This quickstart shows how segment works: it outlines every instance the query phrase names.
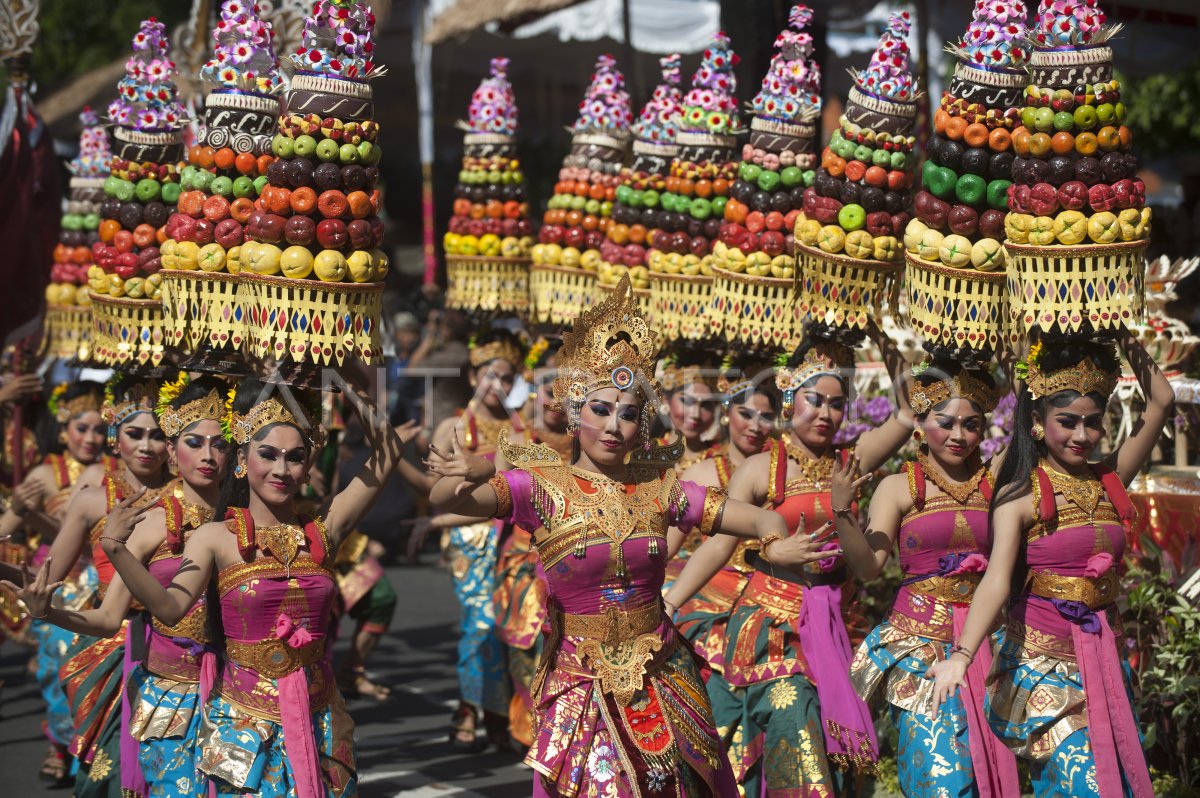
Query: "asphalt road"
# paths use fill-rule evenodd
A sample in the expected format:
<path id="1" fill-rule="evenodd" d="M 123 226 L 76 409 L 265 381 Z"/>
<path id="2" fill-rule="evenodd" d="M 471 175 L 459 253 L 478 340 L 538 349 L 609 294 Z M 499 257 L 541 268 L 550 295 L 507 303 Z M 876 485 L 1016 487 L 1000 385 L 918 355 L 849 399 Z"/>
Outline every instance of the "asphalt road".
<path id="1" fill-rule="evenodd" d="M 494 751 L 464 756 L 450 749 L 447 728 L 456 697 L 454 622 L 458 612 L 447 572 L 430 565 L 387 569 L 399 596 L 398 612 L 391 631 L 374 654 L 369 669 L 374 679 L 393 687 L 392 699 L 383 704 L 357 699 L 349 704 L 355 722 L 361 798 L 479 798 L 517 798 L 531 794 L 532 772 L 520 763 L 518 754 Z M 46 745 L 40 731 L 42 704 L 33 679 L 24 672 L 30 651 L 7 642 L 0 651 L 0 676 L 5 682 L 0 730 L 0 772 L 4 773 L 5 795 L 69 795 L 69 790 L 51 791 L 36 776 Z M 346 626 L 337 650 L 343 650 L 351 627 Z M 423 559 L 431 563 L 434 555 L 426 554 Z"/>

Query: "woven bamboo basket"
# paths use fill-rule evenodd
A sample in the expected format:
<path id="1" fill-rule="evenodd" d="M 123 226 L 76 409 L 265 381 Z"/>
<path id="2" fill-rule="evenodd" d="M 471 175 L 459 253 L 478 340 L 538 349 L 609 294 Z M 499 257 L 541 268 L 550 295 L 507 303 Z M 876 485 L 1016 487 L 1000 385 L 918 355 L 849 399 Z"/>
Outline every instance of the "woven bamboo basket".
<path id="1" fill-rule="evenodd" d="M 471 311 L 511 313 L 523 315 L 528 312 L 530 300 L 529 271 L 530 260 L 526 258 L 498 258 L 479 256 L 446 256 L 448 282 L 446 303 L 449 308 Z"/>
<path id="2" fill-rule="evenodd" d="M 46 312 L 43 351 L 46 356 L 54 358 L 85 361 L 89 358 L 93 331 L 93 320 L 91 307 L 87 305 L 48 305 Z"/>
<path id="3" fill-rule="evenodd" d="M 830 254 L 795 241 L 795 251 L 801 282 L 799 304 L 801 315 L 828 325 L 853 329 L 865 329 L 871 321 L 881 323 L 883 305 L 888 302 L 893 309 L 898 303 L 899 282 L 894 278 L 903 271 L 903 263 L 859 259 L 840 254 Z"/>
<path id="4" fill-rule="evenodd" d="M 799 344 L 802 334 L 802 321 L 797 302 L 796 283 L 794 279 L 756 276 L 730 271 L 714 266 L 713 273 L 712 302 L 708 313 L 710 330 L 714 336 L 755 348 L 792 350 Z"/>
<path id="5" fill-rule="evenodd" d="M 709 337 L 712 333 L 712 326 L 708 317 L 712 302 L 714 277 L 707 275 L 691 275 L 651 272 L 651 299 L 652 313 L 659 331 L 669 341 L 682 340 L 695 341 Z"/>
<path id="6" fill-rule="evenodd" d="M 907 266 L 904 280 L 909 318 L 914 331 L 928 341 L 961 349 L 968 349 L 981 352 L 996 351 L 1004 341 L 1008 320 L 1006 304 L 1006 276 L 1003 271 L 985 272 L 972 269 L 960 269 L 926 261 L 912 253 L 905 252 Z"/>
<path id="7" fill-rule="evenodd" d="M 167 343 L 164 322 L 164 307 L 161 300 L 120 298 L 90 293 L 93 320 L 92 357 L 98 363 L 108 366 L 158 366 L 162 361 Z"/>
<path id="8" fill-rule="evenodd" d="M 662 333 L 653 309 L 652 288 L 633 288 L 632 292 L 638 306 L 639 311 L 651 327 Z M 594 303 L 598 304 L 606 299 L 614 293 L 618 286 L 614 284 L 604 284 L 597 281 L 594 286 Z"/>
<path id="9" fill-rule="evenodd" d="M 593 304 L 596 272 L 577 268 L 543 265 L 532 265 L 529 271 L 530 306 L 529 311 L 531 320 L 538 323 L 571 324 L 588 308 Z"/>
<path id="10" fill-rule="evenodd" d="M 383 361 L 379 327 L 384 283 L 348 283 L 289 278 L 242 272 L 240 276 L 246 308 L 247 327 L 245 351 L 253 357 L 318 365 L 341 364 L 349 357 L 370 366 Z"/>
<path id="11" fill-rule="evenodd" d="M 1075 246 L 1034 246 L 1006 242 L 1008 293 L 1012 319 L 1020 331 L 1027 333 L 1036 327 L 1046 332 L 1073 333 L 1089 327 L 1094 330 L 1112 329 L 1141 321 L 1144 305 L 1144 253 L 1148 240 L 1134 242 Z"/>
<path id="12" fill-rule="evenodd" d="M 193 353 L 209 348 L 231 351 L 240 350 L 246 337 L 247 323 L 246 312 L 247 302 L 239 275 L 222 272 L 163 270 L 162 297 L 168 312 L 165 325 L 171 345 Z"/>

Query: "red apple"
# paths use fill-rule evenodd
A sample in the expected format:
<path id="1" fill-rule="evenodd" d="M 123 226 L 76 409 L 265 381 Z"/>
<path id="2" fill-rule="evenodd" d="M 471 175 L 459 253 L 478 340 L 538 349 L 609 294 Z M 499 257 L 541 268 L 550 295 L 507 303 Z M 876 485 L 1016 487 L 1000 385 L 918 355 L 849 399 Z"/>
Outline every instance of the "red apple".
<path id="1" fill-rule="evenodd" d="M 784 253 L 785 246 L 785 238 L 782 232 L 771 230 L 762 233 L 761 246 L 762 251 L 773 257 Z"/>
<path id="2" fill-rule="evenodd" d="M 630 243 L 624 246 L 622 250 L 622 255 L 621 259 L 626 266 L 637 266 L 644 265 L 646 252 L 644 245 Z"/>
<path id="3" fill-rule="evenodd" d="M 346 224 L 339 219 L 326 219 L 317 224 L 315 234 L 318 242 L 324 249 L 340 249 L 346 245 L 349 239 Z"/>
<path id="4" fill-rule="evenodd" d="M 243 243 L 244 239 L 244 233 L 242 225 L 232 218 L 226 218 L 219 222 L 214 229 L 214 240 L 224 248 L 228 250 Z"/>
<path id="5" fill-rule="evenodd" d="M 575 226 L 567 228 L 563 236 L 564 246 L 581 248 L 584 242 L 585 236 L 585 232 L 582 227 Z"/>
<path id="6" fill-rule="evenodd" d="M 267 243 L 276 244 L 283 241 L 286 223 L 286 219 L 280 215 L 272 213 L 265 213 L 260 216 L 258 240 Z"/>
<path id="7" fill-rule="evenodd" d="M 190 239 L 201 246 L 214 242 L 215 227 L 214 223 L 205 218 L 195 219 L 195 226 Z"/>
<path id="8" fill-rule="evenodd" d="M 124 252 L 117 256 L 114 268 L 115 273 L 123 279 L 128 279 L 134 276 L 138 273 L 138 265 L 137 254 L 130 252 Z"/>
<path id="9" fill-rule="evenodd" d="M 892 234 L 891 216 L 885 211 L 877 211 L 866 215 L 865 224 L 866 230 L 874 236 L 884 236 Z"/>
<path id="10" fill-rule="evenodd" d="M 370 225 L 365 219 L 354 219 L 347 224 L 347 231 L 351 247 L 357 250 L 367 250 L 372 248 L 373 237 Z"/>
<path id="11" fill-rule="evenodd" d="M 284 226 L 284 237 L 289 244 L 296 245 L 308 245 L 313 241 L 316 233 L 316 224 L 310 217 L 302 215 L 296 215 L 288 218 Z"/>

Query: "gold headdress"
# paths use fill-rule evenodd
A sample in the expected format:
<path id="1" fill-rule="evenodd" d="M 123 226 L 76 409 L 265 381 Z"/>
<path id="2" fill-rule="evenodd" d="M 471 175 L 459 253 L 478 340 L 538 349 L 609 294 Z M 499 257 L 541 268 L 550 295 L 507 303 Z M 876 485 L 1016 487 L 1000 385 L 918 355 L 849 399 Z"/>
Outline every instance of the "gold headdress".
<path id="1" fill-rule="evenodd" d="M 795 395 L 804 384 L 815 377 L 828 375 L 844 379 L 844 372 L 854 368 L 853 352 L 849 347 L 824 337 L 818 337 L 797 366 L 791 367 L 781 365 L 777 367 L 775 377 L 777 386 L 783 395 L 782 414 L 785 419 L 789 419 L 793 416 Z"/>
<path id="2" fill-rule="evenodd" d="M 222 421 L 225 413 L 224 400 L 216 389 L 210 390 L 205 396 L 187 403 L 179 408 L 170 405 L 180 394 L 189 381 L 186 373 L 181 372 L 176 380 L 164 383 L 159 392 L 157 405 L 155 411 L 159 421 L 160 429 L 167 438 L 175 438 L 191 425 L 202 420 Z"/>
<path id="3" fill-rule="evenodd" d="M 502 359 L 507 361 L 515 367 L 521 366 L 524 362 L 524 355 L 517 343 L 504 339 L 500 339 L 479 345 L 471 344 L 469 351 L 469 363 L 472 368 L 476 368 L 497 359 Z"/>
<path id="4" fill-rule="evenodd" d="M 100 412 L 102 407 L 102 398 L 98 391 L 89 391 L 69 399 L 63 399 L 68 389 L 68 383 L 61 383 L 53 389 L 48 400 L 47 405 L 57 422 L 66 423 L 71 419 L 89 412 Z"/>
<path id="5" fill-rule="evenodd" d="M 1016 373 L 1018 377 L 1024 379 L 1032 397 L 1036 399 L 1066 390 L 1072 390 L 1082 395 L 1096 393 L 1107 398 L 1112 394 L 1117 384 L 1118 374 L 1098 367 L 1089 356 L 1085 355 L 1077 364 L 1058 370 L 1045 372 L 1041 370 L 1040 365 L 1043 349 L 1042 341 L 1038 341 L 1031 346 L 1026 362 L 1017 364 Z"/>
<path id="6" fill-rule="evenodd" d="M 285 403 L 274 395 L 254 405 L 249 412 L 244 415 L 232 411 L 232 400 L 236 396 L 232 389 L 226 404 L 226 416 L 229 435 L 235 444 L 240 446 L 248 443 L 262 429 L 273 424 L 286 424 L 296 427 L 305 435 L 314 449 L 321 448 L 325 442 L 325 430 L 303 407 L 298 417 Z"/>
<path id="7" fill-rule="evenodd" d="M 657 388 L 652 381 L 659 338 L 657 332 L 651 329 L 639 311 L 629 280 L 625 275 L 611 296 L 598 305 L 584 312 L 569 331 L 564 333 L 558 364 L 559 374 L 553 385 L 553 396 L 565 408 L 582 405 L 589 392 L 610 386 L 626 390 L 634 388 L 639 379 L 648 383 L 651 403 L 658 404 Z"/>
<path id="8" fill-rule="evenodd" d="M 976 405 L 984 413 L 992 412 L 999 399 L 998 390 L 967 370 L 962 370 L 952 378 L 913 385 L 910 394 L 910 405 L 916 414 L 924 415 L 941 403 L 953 398 L 967 399 Z"/>
<path id="9" fill-rule="evenodd" d="M 658 382 L 660 389 L 666 393 L 672 393 L 689 385 L 697 383 L 703 384 L 711 388 L 716 388 L 716 382 L 713 378 L 713 369 L 702 365 L 680 365 L 672 358 L 666 358 L 662 363 L 658 371 Z"/>
<path id="10" fill-rule="evenodd" d="M 731 358 L 727 358 L 722 364 L 722 373 L 716 384 L 716 389 L 722 396 L 722 402 L 728 408 L 734 398 L 751 389 L 766 385 L 769 377 L 773 376 L 773 367 L 770 363 L 764 362 L 745 363 L 741 368 L 735 368 L 731 362 Z"/>
<path id="11" fill-rule="evenodd" d="M 104 403 L 101 408 L 102 419 L 113 428 L 118 427 L 139 413 L 148 412 L 152 413 L 154 408 L 153 399 L 157 394 L 157 385 L 152 380 L 135 384 L 130 388 L 125 399 L 120 401 L 115 400 L 114 388 L 120 379 L 120 374 L 114 374 L 105 387 Z"/>

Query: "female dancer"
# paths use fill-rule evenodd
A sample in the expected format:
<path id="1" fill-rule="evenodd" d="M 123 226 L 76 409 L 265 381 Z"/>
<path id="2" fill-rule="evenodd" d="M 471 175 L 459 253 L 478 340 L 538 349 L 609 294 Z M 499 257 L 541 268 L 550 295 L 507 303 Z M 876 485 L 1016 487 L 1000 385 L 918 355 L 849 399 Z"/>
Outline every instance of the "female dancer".
<path id="1" fill-rule="evenodd" d="M 997 477 L 992 504 L 993 546 L 987 569 L 976 591 L 966 622 L 949 657 L 931 666 L 934 712 L 955 693 L 1015 585 L 1004 640 L 989 678 L 986 707 L 992 731 L 1018 756 L 1029 760 L 1035 796 L 1150 797 L 1151 784 L 1124 675 L 1115 603 L 1121 586 L 1117 575 L 1135 512 L 1124 489 L 1153 451 L 1174 400 L 1172 388 L 1135 337 L 1123 330 L 1118 341 L 1146 398 L 1146 406 L 1131 436 L 1101 463 L 1090 463 L 1088 457 L 1104 436 L 1104 413 L 1120 369 L 1111 345 L 1061 340 L 1034 343 L 1018 375 L 1025 379 L 1018 396 L 1013 439 Z"/>
<path id="2" fill-rule="evenodd" d="M 504 647 L 497 633 L 494 605 L 501 531 L 490 518 L 484 517 L 450 527 L 444 539 L 444 557 L 449 563 L 461 612 L 457 668 L 461 694 L 460 703 L 453 716 L 451 742 L 462 750 L 475 750 L 478 713 L 482 709 L 489 740 L 495 745 L 508 748 L 511 689 Z M 507 426 L 524 433 L 525 423 L 504 405 L 525 358 L 518 338 L 504 329 L 493 329 L 477 337 L 470 350 L 470 383 L 476 394 L 460 414 L 442 422 L 434 432 L 433 444 L 447 451 L 455 434 L 469 451 L 493 460 L 500 432 Z"/>
<path id="3" fill-rule="evenodd" d="M 534 740 L 532 696 L 530 692 L 541 649 L 542 629 L 547 619 L 547 585 L 539 570 L 532 532 L 515 525 L 501 546 L 494 603 L 497 632 L 507 651 L 507 665 L 513 688 L 509 712 L 509 733 L 515 742 L 527 749 Z M 545 444 L 556 451 L 565 460 L 569 460 L 573 436 L 569 430 L 565 411 L 554 402 L 551 387 L 556 373 L 557 355 L 562 339 L 542 339 L 536 341 L 525 358 L 526 378 L 536 389 L 527 417 L 529 434 L 533 442 Z M 497 457 L 497 468 L 506 467 L 501 457 Z"/>
<path id="4" fill-rule="evenodd" d="M 335 684 L 325 637 L 337 593 L 332 554 L 372 503 L 399 458 L 403 443 L 368 399 L 355 395 L 372 452 L 362 471 L 332 500 L 325 520 L 299 518 L 294 506 L 324 432 L 308 410 L 289 394 L 274 396 L 271 386 L 248 377 L 239 385 L 226 422 L 237 448 L 236 464 L 223 484 L 218 510 L 226 510 L 226 521 L 203 524 L 186 542 L 178 570 L 163 582 L 143 565 L 119 535 L 106 535 L 102 545 L 131 591 L 162 624 L 178 625 L 204 596 L 214 576 L 225 640 L 224 662 L 201 720 L 199 766 L 220 795 L 298 796 L 304 798 L 353 796 L 357 789 L 351 721 Z M 415 434 L 415 425 L 406 426 L 404 435 Z"/>
<path id="5" fill-rule="evenodd" d="M 849 575 L 834 557 L 795 576 L 775 568 L 758 553 L 745 555 L 755 570 L 731 612 L 723 660 L 724 675 L 713 674 L 706 685 L 737 777 L 747 795 L 793 795 L 836 794 L 849 779 L 842 771 L 873 769 L 877 754 L 872 719 L 866 706 L 855 694 L 848 675 L 852 652 L 841 610 L 853 593 L 843 589 Z M 783 414 L 791 428 L 765 452 L 747 459 L 730 480 L 729 497 L 776 509 L 792 527 L 813 534 L 835 515 L 829 494 L 832 466 L 839 455 L 832 441 L 845 416 L 854 358 L 849 348 L 811 329 L 787 366 L 776 372 L 777 385 L 783 392 Z M 860 436 L 853 450 L 866 470 L 874 470 L 901 447 L 911 433 L 902 355 L 875 327 L 871 330 L 902 398 L 901 408 L 882 425 Z M 687 599 L 728 561 L 734 550 L 734 542 L 715 537 L 703 545 L 666 599 L 671 606 Z"/>
<path id="6" fill-rule="evenodd" d="M 44 562 L 54 535 L 63 519 L 68 502 L 79 483 L 82 472 L 93 463 L 102 463 L 110 469 L 117 463 L 104 453 L 105 426 L 100 413 L 104 392 L 103 385 L 88 380 L 58 385 L 51 393 L 47 403 L 52 418 L 59 427 L 56 439 L 64 451 L 47 455 L 44 462 L 32 470 L 14 491 L 10 507 L 0 519 L 0 536 L 14 534 L 24 526 L 29 533 L 41 533 L 41 541 L 33 557 L 35 567 Z M 36 677 L 48 710 L 44 731 L 51 745 L 38 775 L 43 779 L 59 786 L 69 783 L 69 762 L 67 748 L 73 735 L 73 726 L 67 700 L 58 677 L 63 656 L 74 635 L 69 631 L 33 618 L 29 629 L 37 644 Z M 58 605 L 78 610 L 90 600 L 97 586 L 94 567 L 81 565 L 72 571 L 58 594 Z"/>
<path id="7" fill-rule="evenodd" d="M 982 462 L 978 449 L 988 427 L 986 417 L 998 400 L 995 384 L 987 371 L 938 356 L 915 376 L 910 401 L 922 450 L 903 472 L 884 478 L 871 498 L 867 533 L 860 528 L 857 513 L 839 513 L 835 521 L 849 571 L 863 583 L 877 578 L 896 547 L 904 577 L 888 618 L 868 635 L 851 664 L 851 678 L 858 693 L 868 703 L 881 685 L 899 736 L 897 756 L 902 793 L 911 798 L 935 798 L 943 795 L 1000 797 L 1020 794 L 1015 759 L 990 732 L 983 715 L 984 684 L 991 661 L 991 652 L 985 645 L 966 676 L 967 696 L 947 702 L 939 715 L 931 713 L 933 684 L 923 678 L 928 666 L 948 656 L 986 564 L 991 546 L 987 512 L 992 490 L 988 464 Z M 857 499 L 856 490 L 868 477 L 859 475 L 855 456 L 833 468 L 831 499 L 834 507 L 848 507 Z"/>
<path id="8" fill-rule="evenodd" d="M 743 378 L 732 382 L 724 375 L 717 385 L 722 394 L 723 413 L 720 424 L 728 430 L 728 440 L 719 446 L 716 454 L 689 467 L 680 478 L 725 491 L 733 474 L 748 458 L 761 453 L 776 431 L 779 395 L 774 388 L 774 374 L 772 368 L 750 367 L 742 370 Z M 726 631 L 730 611 L 754 569 L 745 561 L 745 553 L 757 547 L 752 541 L 739 540 L 733 554 L 723 568 L 707 582 L 695 596 L 678 609 L 677 627 L 717 673 L 722 673 Z M 684 538 L 677 530 L 672 530 L 668 538 L 672 545 L 678 545 Z"/>
<path id="9" fill-rule="evenodd" d="M 115 572 L 99 548 L 100 538 L 104 533 L 107 514 L 125 499 L 135 496 L 138 507 L 152 504 L 169 479 L 166 442 L 152 411 L 158 385 L 133 377 L 114 377 L 106 388 L 103 416 L 108 425 L 108 443 L 116 450 L 122 466 L 105 474 L 97 486 L 83 488 L 71 499 L 61 528 L 52 545 L 46 561 L 48 584 L 59 582 L 72 569 L 87 543 L 99 578 L 98 602 L 102 602 Z M 145 787 L 128 732 L 129 702 L 121 700 L 133 661 L 126 651 L 127 621 L 114 636 L 78 635 L 64 655 L 59 674 L 74 719 L 74 736 L 68 750 L 81 762 L 74 789 L 77 796 L 114 794 L 118 788 L 143 793 Z M 123 741 L 130 755 L 121 755 Z"/>
<path id="10" fill-rule="evenodd" d="M 719 398 L 715 390 L 715 369 L 711 370 L 700 364 L 680 365 L 674 356 L 664 359 L 660 372 L 659 382 L 666 397 L 668 414 L 672 429 L 682 437 L 684 451 L 677 465 L 677 472 L 682 473 L 693 464 L 712 455 L 714 447 L 714 428 Z"/>
<path id="11" fill-rule="evenodd" d="M 215 674 L 215 654 L 202 600 L 177 626 L 167 627 L 158 622 L 134 623 L 132 639 L 145 642 L 145 658 L 128 677 L 133 713 L 123 712 L 122 726 L 131 732 L 121 736 L 121 762 L 138 765 L 148 787 L 143 796 L 189 796 L 201 798 L 207 794 L 206 779 L 198 769 L 201 692 L 207 693 Z M 129 539 L 128 547 L 163 582 L 176 573 L 183 545 L 194 529 L 211 520 L 231 445 L 226 441 L 220 423 L 224 415 L 224 382 L 208 376 L 188 383 L 183 375 L 160 390 L 156 411 L 171 461 L 177 464 L 179 476 L 147 512 L 132 509 L 141 492 L 130 495 L 107 516 L 104 535 Z M 50 585 L 42 574 L 20 593 L 33 615 L 72 632 L 96 638 L 108 638 L 120 632 L 130 610 L 131 597 L 119 575 L 113 578 L 99 608 L 80 611 L 51 608 L 50 600 L 57 585 Z M 129 522 L 144 512 L 144 518 L 130 536 Z"/>
<path id="12" fill-rule="evenodd" d="M 533 689 L 539 733 L 525 760 L 536 772 L 534 796 L 732 796 L 737 792 L 715 732 L 697 661 L 664 612 L 661 594 L 668 526 L 759 537 L 780 565 L 794 566 L 819 556 L 820 545 L 802 537 L 783 540 L 788 530 L 780 515 L 728 499 L 719 491 L 678 480 L 673 468 L 682 446 L 651 446 L 650 432 L 659 399 L 651 377 L 657 337 L 640 315 L 626 277 L 611 297 L 584 313 L 564 339 L 553 396 L 566 409 L 575 440 L 570 464 L 547 446 L 500 444 L 513 469 L 497 474 L 493 463 L 466 450 L 454 440 L 450 449 L 431 448 L 429 466 L 440 478 L 431 496 L 440 505 L 474 515 L 495 515 L 536 532 L 537 549 L 549 585 L 551 629 Z"/>

